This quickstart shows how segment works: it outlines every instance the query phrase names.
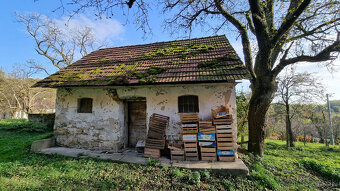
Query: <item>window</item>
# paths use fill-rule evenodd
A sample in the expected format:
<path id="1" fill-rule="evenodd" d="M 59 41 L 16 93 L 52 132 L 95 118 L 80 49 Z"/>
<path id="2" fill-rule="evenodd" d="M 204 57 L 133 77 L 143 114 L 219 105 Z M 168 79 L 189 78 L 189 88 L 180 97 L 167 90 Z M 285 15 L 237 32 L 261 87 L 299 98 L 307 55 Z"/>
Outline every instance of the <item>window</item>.
<path id="1" fill-rule="evenodd" d="M 178 97 L 178 105 L 179 113 L 194 113 L 199 112 L 198 101 L 198 96 L 188 95 L 186 96 L 182 96 Z"/>
<path id="2" fill-rule="evenodd" d="M 91 98 L 81 98 L 79 99 L 78 100 L 78 113 L 92 113 L 92 107 L 93 99 Z"/>

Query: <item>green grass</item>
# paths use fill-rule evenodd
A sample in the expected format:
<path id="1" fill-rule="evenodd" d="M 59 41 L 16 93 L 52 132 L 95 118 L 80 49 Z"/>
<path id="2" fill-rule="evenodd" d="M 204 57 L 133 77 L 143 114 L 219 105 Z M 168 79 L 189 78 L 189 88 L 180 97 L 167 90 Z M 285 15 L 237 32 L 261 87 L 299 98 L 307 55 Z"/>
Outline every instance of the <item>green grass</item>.
<path id="1" fill-rule="evenodd" d="M 318 190 L 323 189 L 328 190 L 339 188 L 339 171 L 340 151 L 339 146 L 329 149 L 320 144 L 309 143 L 305 146 L 297 142 L 297 148 L 286 150 L 285 142 L 279 141 L 266 140 L 265 158 L 261 159 L 256 157 L 241 155 L 243 159 L 250 169 L 250 175 L 246 177 L 239 177 L 218 175 L 209 170 L 194 171 L 185 169 L 174 168 L 163 166 L 158 166 L 158 162 L 150 159 L 147 166 L 94 159 L 72 158 L 55 155 L 46 155 L 30 153 L 28 149 L 32 141 L 50 136 L 52 132 L 30 130 L 26 131 L 19 128 L 7 128 L 12 124 L 2 125 L 4 121 L 0 121 L 0 190 L 125 190 L 243 190 Z"/>

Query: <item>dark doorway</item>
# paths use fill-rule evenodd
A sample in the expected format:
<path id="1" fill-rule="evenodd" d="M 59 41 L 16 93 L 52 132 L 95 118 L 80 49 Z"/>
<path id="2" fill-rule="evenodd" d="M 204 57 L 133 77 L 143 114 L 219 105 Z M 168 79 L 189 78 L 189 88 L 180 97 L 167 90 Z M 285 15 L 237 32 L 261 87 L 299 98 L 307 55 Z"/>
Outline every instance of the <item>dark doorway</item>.
<path id="1" fill-rule="evenodd" d="M 145 140 L 146 138 L 146 101 L 128 101 L 128 146 L 131 147 L 135 147 L 138 141 L 141 140 Z"/>

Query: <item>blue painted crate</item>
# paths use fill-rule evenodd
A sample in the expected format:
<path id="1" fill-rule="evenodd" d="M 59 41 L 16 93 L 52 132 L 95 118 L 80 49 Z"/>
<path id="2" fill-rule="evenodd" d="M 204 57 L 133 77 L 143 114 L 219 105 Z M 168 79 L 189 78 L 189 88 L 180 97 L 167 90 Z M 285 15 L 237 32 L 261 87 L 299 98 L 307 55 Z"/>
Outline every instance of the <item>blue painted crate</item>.
<path id="1" fill-rule="evenodd" d="M 199 146 L 206 147 L 216 147 L 217 146 L 216 142 L 199 142 Z"/>
<path id="2" fill-rule="evenodd" d="M 198 133 L 198 140 L 201 141 L 213 141 L 217 140 L 215 138 L 215 133 L 203 134 L 205 133 Z"/>
<path id="3" fill-rule="evenodd" d="M 226 151 L 222 151 L 218 149 L 217 150 L 217 155 L 228 156 L 234 156 L 235 155 L 235 151 L 233 150 Z"/>

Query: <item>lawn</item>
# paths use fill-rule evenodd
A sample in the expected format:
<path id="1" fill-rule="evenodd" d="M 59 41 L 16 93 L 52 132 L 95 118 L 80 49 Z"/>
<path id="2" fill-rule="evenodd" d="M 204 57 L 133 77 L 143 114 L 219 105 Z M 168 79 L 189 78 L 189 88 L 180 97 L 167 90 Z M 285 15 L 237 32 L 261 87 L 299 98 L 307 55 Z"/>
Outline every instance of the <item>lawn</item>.
<path id="1" fill-rule="evenodd" d="M 52 156 L 30 153 L 28 149 L 30 144 L 35 140 L 41 139 L 53 135 L 37 124 L 31 124 L 24 120 L 0 120 L 0 190 L 115 190 L 119 189 L 148 190 L 262 190 L 318 190 L 322 189 L 329 190 L 340 188 L 340 147 L 325 148 L 323 144 L 309 143 L 305 146 L 297 142 L 297 148 L 287 150 L 283 141 L 266 140 L 265 159 L 256 158 L 252 156 L 240 155 L 246 163 L 250 169 L 250 175 L 246 177 L 239 177 L 216 175 L 210 170 L 193 171 L 191 170 L 158 166 L 156 160 L 150 160 L 148 165 L 127 164 L 94 159 L 72 158 L 55 155 Z"/>

